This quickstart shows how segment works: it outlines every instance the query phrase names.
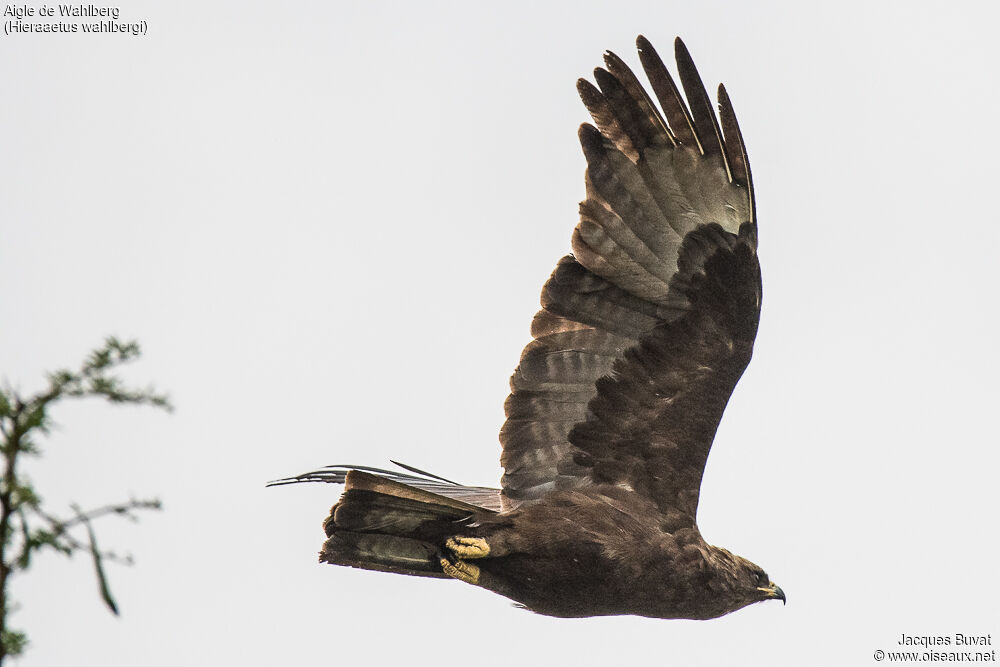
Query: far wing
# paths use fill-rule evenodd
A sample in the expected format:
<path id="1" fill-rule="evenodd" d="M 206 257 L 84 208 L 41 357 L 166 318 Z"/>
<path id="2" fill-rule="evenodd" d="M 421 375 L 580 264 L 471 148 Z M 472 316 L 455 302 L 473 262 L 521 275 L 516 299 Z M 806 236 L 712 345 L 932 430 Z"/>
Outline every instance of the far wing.
<path id="1" fill-rule="evenodd" d="M 687 105 L 651 45 L 642 36 L 637 40 L 641 61 L 663 112 L 662 116 L 630 69 L 615 54 L 605 54 L 606 68 L 594 70 L 598 88 L 582 79 L 577 87 L 598 128 L 583 124 L 579 134 L 587 161 L 587 194 L 572 240 L 574 255 L 563 258 L 542 290 L 542 308 L 532 322 L 533 341 L 524 348 L 505 407 L 508 418 L 501 432 L 504 506 L 509 508 L 556 490 L 591 484 L 611 484 L 652 497 L 676 526 L 694 523 L 702 471 L 725 405 L 750 358 L 758 320 L 761 290 L 751 178 L 744 145 L 725 88 L 719 89 L 722 130 L 688 52 L 679 38 L 675 43 L 678 67 Z"/>

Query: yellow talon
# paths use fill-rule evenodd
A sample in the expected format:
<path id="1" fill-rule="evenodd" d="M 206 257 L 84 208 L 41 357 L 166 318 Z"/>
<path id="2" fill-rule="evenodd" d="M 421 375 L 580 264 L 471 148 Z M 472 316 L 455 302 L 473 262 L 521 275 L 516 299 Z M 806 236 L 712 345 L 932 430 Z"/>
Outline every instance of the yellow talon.
<path id="1" fill-rule="evenodd" d="M 444 558 L 439 560 L 444 573 L 451 577 L 470 584 L 477 585 L 480 577 L 480 569 L 476 566 L 460 560 L 453 563 Z"/>
<path id="2" fill-rule="evenodd" d="M 445 544 L 447 548 L 460 558 L 468 559 L 485 558 L 490 554 L 490 548 L 485 539 L 473 537 L 456 536 L 447 538 Z"/>

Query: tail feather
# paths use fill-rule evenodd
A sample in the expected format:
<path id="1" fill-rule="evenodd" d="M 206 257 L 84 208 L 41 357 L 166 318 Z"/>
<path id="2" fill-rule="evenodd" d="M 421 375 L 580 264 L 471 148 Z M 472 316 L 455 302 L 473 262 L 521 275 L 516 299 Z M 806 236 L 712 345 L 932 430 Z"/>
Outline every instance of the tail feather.
<path id="1" fill-rule="evenodd" d="M 368 466 L 350 465 L 332 465 L 295 476 L 271 481 L 267 486 L 278 486 L 310 482 L 342 484 L 346 483 L 348 474 L 361 472 L 374 473 L 371 477 L 398 482 L 409 488 L 430 491 L 433 495 L 451 498 L 470 504 L 473 508 L 500 511 L 502 506 L 499 488 L 462 485 L 402 463 L 392 462 L 406 470 L 416 474 L 410 474 Z"/>
<path id="2" fill-rule="evenodd" d="M 345 491 L 349 491 L 353 489 L 364 490 L 395 497 L 408 499 L 423 503 L 429 503 L 459 510 L 465 513 L 474 512 L 481 509 L 475 505 L 384 477 L 359 470 L 351 470 L 346 474 Z"/>
<path id="3" fill-rule="evenodd" d="M 440 505 L 350 487 L 344 494 L 331 513 L 325 524 L 328 536 L 339 530 L 344 531 L 391 534 L 396 536 L 431 539 L 439 536 L 434 533 L 446 533 L 452 522 L 469 516 L 469 512 Z"/>
<path id="4" fill-rule="evenodd" d="M 420 576 L 444 577 L 440 564 L 441 546 L 446 538 L 458 532 L 458 523 L 479 513 L 492 512 L 468 503 L 360 470 L 350 470 L 346 475 L 346 489 L 323 525 L 328 537 L 320 554 L 320 562 Z"/>
<path id="5" fill-rule="evenodd" d="M 370 534 L 342 531 L 334 533 L 326 542 L 320 554 L 320 562 L 372 570 L 419 576 L 446 578 L 437 561 L 436 549 L 433 545 L 417 540 L 388 535 Z"/>

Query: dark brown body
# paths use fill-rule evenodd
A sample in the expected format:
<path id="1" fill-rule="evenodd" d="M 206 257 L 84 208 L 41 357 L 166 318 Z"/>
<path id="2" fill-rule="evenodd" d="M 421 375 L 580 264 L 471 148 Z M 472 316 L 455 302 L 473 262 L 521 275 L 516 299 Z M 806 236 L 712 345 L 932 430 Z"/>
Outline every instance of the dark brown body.
<path id="1" fill-rule="evenodd" d="M 732 571 L 719 565 L 728 562 L 733 556 L 706 543 L 695 526 L 667 534 L 655 520 L 658 515 L 655 507 L 637 507 L 620 488 L 595 488 L 555 494 L 546 504 L 532 505 L 506 514 L 479 516 L 480 525 L 463 533 L 485 537 L 496 555 L 475 562 L 483 573 L 478 585 L 511 599 L 536 612 L 550 616 L 575 617 L 627 614 L 661 618 L 686 618 L 707 619 L 727 614 L 760 598 L 734 598 L 730 592 L 739 587 Z"/>
<path id="2" fill-rule="evenodd" d="M 506 597 L 535 612 L 560 618 L 626 614 L 662 618 L 709 619 L 775 596 L 759 587 L 768 581 L 761 568 L 725 550 L 707 544 L 694 525 L 668 530 L 663 513 L 649 500 L 636 501 L 634 492 L 606 484 L 549 494 L 543 502 L 525 504 L 513 510 L 498 512 L 354 469 L 346 474 L 347 489 L 325 523 L 328 539 L 319 558 L 324 562 L 418 576 L 443 577 L 441 558 L 450 558 L 449 537 L 480 538 L 489 545 L 489 554 L 472 560 L 478 573 L 475 584 Z M 682 524 L 683 514 L 673 513 L 673 520 Z M 452 492 L 469 488 L 454 486 Z"/>

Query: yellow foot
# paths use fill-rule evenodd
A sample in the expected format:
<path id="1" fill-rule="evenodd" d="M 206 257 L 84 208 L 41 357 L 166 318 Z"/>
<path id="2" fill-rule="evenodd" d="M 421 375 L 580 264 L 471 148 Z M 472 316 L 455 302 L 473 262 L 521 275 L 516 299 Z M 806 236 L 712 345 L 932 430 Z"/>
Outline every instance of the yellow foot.
<path id="1" fill-rule="evenodd" d="M 440 563 L 444 573 L 451 577 L 465 582 L 470 584 L 477 585 L 480 577 L 480 569 L 475 565 L 459 560 L 453 563 L 444 558 L 440 558 Z"/>
<path id="2" fill-rule="evenodd" d="M 456 537 L 450 537 L 445 541 L 445 546 L 459 558 L 469 559 L 486 558 L 490 553 L 490 548 L 485 539 L 473 537 L 454 536 Z"/>

